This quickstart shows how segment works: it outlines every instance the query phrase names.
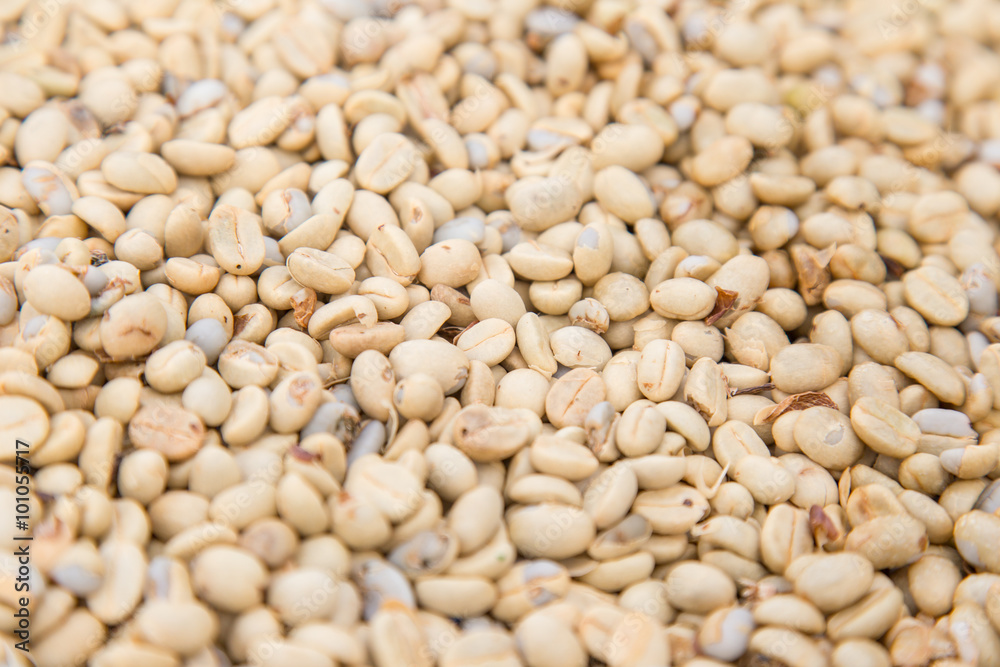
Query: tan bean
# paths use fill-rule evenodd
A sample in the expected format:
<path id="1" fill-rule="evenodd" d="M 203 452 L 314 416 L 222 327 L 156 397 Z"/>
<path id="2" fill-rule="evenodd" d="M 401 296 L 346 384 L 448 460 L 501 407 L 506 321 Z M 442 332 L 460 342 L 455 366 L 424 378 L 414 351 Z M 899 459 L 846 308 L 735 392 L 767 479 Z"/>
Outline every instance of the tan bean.
<path id="1" fill-rule="evenodd" d="M 840 374 L 842 362 L 836 350 L 830 346 L 810 343 L 787 346 L 778 351 L 771 360 L 770 369 L 772 380 L 780 390 L 790 393 L 798 393 L 806 391 L 817 391 L 831 384 Z"/>
<path id="2" fill-rule="evenodd" d="M 965 386 L 957 372 L 944 361 L 927 353 L 910 351 L 898 356 L 894 362 L 895 367 L 921 384 L 942 401 L 956 405 L 961 405 L 965 399 Z"/>

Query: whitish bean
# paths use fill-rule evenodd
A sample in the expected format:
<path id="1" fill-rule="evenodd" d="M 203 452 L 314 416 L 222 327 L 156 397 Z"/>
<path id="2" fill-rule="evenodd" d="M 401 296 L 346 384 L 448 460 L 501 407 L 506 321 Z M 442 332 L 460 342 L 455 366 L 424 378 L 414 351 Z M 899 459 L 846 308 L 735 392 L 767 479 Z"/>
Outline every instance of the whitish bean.
<path id="1" fill-rule="evenodd" d="M 708 316 L 714 307 L 718 296 L 715 290 L 701 281 L 691 278 L 675 278 L 663 282 L 656 286 L 650 294 L 650 301 L 655 312 L 663 317 L 680 320 L 697 320 Z"/>
<path id="2" fill-rule="evenodd" d="M 828 386 L 840 375 L 842 363 L 838 352 L 830 346 L 810 343 L 786 346 L 778 351 L 771 360 L 770 369 L 772 380 L 779 390 L 792 394 L 810 391 L 818 391 Z"/>
<path id="3" fill-rule="evenodd" d="M 506 359 L 514 348 L 516 340 L 514 328 L 505 320 L 498 318 L 488 318 L 480 321 L 464 331 L 455 341 L 455 345 L 471 360 L 481 361 L 489 366 L 493 366 Z"/>

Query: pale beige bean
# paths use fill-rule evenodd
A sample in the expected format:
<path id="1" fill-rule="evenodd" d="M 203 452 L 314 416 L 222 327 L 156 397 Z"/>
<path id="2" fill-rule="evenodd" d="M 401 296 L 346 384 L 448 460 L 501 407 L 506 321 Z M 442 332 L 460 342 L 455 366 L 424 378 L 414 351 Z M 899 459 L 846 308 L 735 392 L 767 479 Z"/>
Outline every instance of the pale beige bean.
<path id="1" fill-rule="evenodd" d="M 32 269 L 23 280 L 22 288 L 25 300 L 40 313 L 54 316 L 69 322 L 81 320 L 88 316 L 91 310 L 90 295 L 86 287 L 67 266 L 60 264 L 43 264 Z"/>
<path id="2" fill-rule="evenodd" d="M 807 667 L 825 664 L 827 659 L 817 642 L 801 633 L 788 629 L 766 627 L 755 630 L 750 639 L 750 651 L 763 656 L 768 660 L 781 660 L 787 664 L 799 667 Z"/>
<path id="3" fill-rule="evenodd" d="M 461 618 L 480 616 L 494 605 L 497 599 L 497 590 L 493 583 L 484 577 L 448 575 L 450 576 L 433 576 L 421 578 L 415 586 L 415 593 L 420 604 L 430 610 L 450 617 Z"/>
<path id="4" fill-rule="evenodd" d="M 380 319 L 385 320 L 394 319 L 403 315 L 410 306 L 410 298 L 405 288 L 397 282 L 385 277 L 372 277 L 365 280 L 359 285 L 358 294 L 369 299 L 374 303 Z"/>
<path id="5" fill-rule="evenodd" d="M 461 389 L 464 385 L 469 373 L 469 359 L 463 352 L 453 345 L 441 340 L 410 340 L 396 345 L 388 356 L 399 381 L 414 373 L 423 373 L 435 378 L 440 384 L 447 396 Z"/>
<path id="6" fill-rule="evenodd" d="M 124 191 L 145 194 L 171 194 L 177 187 L 177 175 L 164 159 L 155 154 L 121 150 L 110 153 L 101 163 L 101 172 L 109 184 Z"/>
<path id="7" fill-rule="evenodd" d="M 404 286 L 410 285 L 421 271 L 421 260 L 418 250 L 406 232 L 397 226 L 382 224 L 375 228 L 368 238 L 365 257 L 367 266 L 373 275 L 388 277 Z"/>
<path id="8" fill-rule="evenodd" d="M 479 405 L 471 405 L 461 410 L 454 418 L 452 425 L 452 437 L 456 446 L 474 460 L 486 462 L 505 459 L 515 454 L 527 445 L 540 429 L 540 421 L 537 415 L 525 409 L 509 409 Z"/>
<path id="9" fill-rule="evenodd" d="M 456 288 L 463 286 L 475 279 L 482 267 L 480 252 L 473 243 L 459 238 L 430 245 L 420 256 L 421 266 L 418 278 L 424 285 L 431 287 L 440 284 Z"/>
<path id="10" fill-rule="evenodd" d="M 187 176 L 210 176 L 224 172 L 232 167 L 236 158 L 235 150 L 229 146 L 188 139 L 175 139 L 163 143 L 160 148 L 162 154 L 167 163 L 180 174 Z"/>
<path id="11" fill-rule="evenodd" d="M 558 369 L 558 364 L 552 352 L 550 341 L 550 335 L 537 314 L 533 313 L 527 313 L 518 320 L 516 330 L 517 346 L 529 368 L 537 371 L 547 377 L 551 377 Z"/>
<path id="12" fill-rule="evenodd" d="M 402 135 L 395 133 L 383 133 L 374 139 L 358 157 L 355 167 L 355 177 L 361 187 L 384 195 L 408 178 L 416 167 L 418 160 L 423 159 L 412 143 Z"/>
<path id="13" fill-rule="evenodd" d="M 671 341 L 659 340 L 646 345 L 643 349 L 637 367 L 637 378 L 640 392 L 647 398 L 656 402 L 667 401 L 676 394 L 684 375 L 685 367 L 684 352 L 680 345 Z"/>
<path id="14" fill-rule="evenodd" d="M 785 573 L 794 583 L 796 592 L 815 604 L 821 610 L 828 613 L 841 610 L 858 601 L 868 590 L 874 578 L 874 573 L 871 563 L 858 554 L 845 552 L 843 553 L 818 556 L 807 556 L 792 562 L 790 570 Z M 829 581 L 838 581 L 841 585 L 833 586 L 829 585 Z"/>
<path id="15" fill-rule="evenodd" d="M 391 322 L 378 322 L 371 326 L 360 323 L 347 324 L 336 328 L 329 334 L 329 343 L 336 352 L 348 358 L 354 358 L 363 351 L 373 349 L 387 354 L 405 340 L 405 331 L 401 326 Z"/>
<path id="16" fill-rule="evenodd" d="M 910 351 L 898 356 L 894 362 L 895 367 L 922 385 L 943 402 L 955 405 L 961 405 L 965 400 L 965 386 L 957 372 L 948 363 L 928 353 Z"/>
<path id="17" fill-rule="evenodd" d="M 850 411 L 850 420 L 855 432 L 862 441 L 878 453 L 901 459 L 915 453 L 920 435 L 920 428 L 915 422 L 897 409 L 877 398 L 871 397 L 862 397 L 855 401 Z"/>
<path id="18" fill-rule="evenodd" d="M 215 208 L 209 218 L 207 232 L 207 240 L 213 256 L 223 270 L 233 275 L 252 275 L 262 266 L 266 254 L 262 229 L 259 217 L 252 213 L 233 206 L 223 205 Z"/>
<path id="19" fill-rule="evenodd" d="M 400 322 L 406 332 L 406 340 L 430 339 L 452 315 L 450 308 L 445 304 L 439 301 L 430 300 L 416 305 L 410 309 Z"/>
<path id="20" fill-rule="evenodd" d="M 788 504 L 779 504 L 770 509 L 763 524 L 761 532 L 761 553 L 763 562 L 772 572 L 783 574 L 791 563 L 797 558 L 812 551 L 814 544 L 808 512 L 794 507 Z"/>
<path id="21" fill-rule="evenodd" d="M 918 558 L 927 546 L 927 538 L 925 526 L 908 514 L 904 513 L 878 517 L 853 528 L 846 538 L 845 550 L 856 552 L 868 559 L 876 568 L 881 569 L 901 566 Z"/>
<path id="22" fill-rule="evenodd" d="M 635 174 L 624 167 L 613 165 L 599 171 L 594 175 L 594 195 L 598 202 L 607 210 L 627 222 L 633 223 L 643 218 L 651 217 L 654 212 L 654 202 L 651 193 L 646 186 Z"/>
<path id="23" fill-rule="evenodd" d="M 201 598 L 218 609 L 233 612 L 241 612 L 262 601 L 264 589 L 267 583 L 267 570 L 258 559 L 245 550 L 232 546 L 217 545 L 206 548 L 192 562 L 191 576 L 193 589 Z"/>
<path id="24" fill-rule="evenodd" d="M 566 558 L 583 553 L 596 535 L 594 523 L 590 516 L 580 509 L 571 506 L 552 503 L 515 507 L 507 512 L 506 521 L 510 531 L 510 539 L 525 557 Z"/>
<path id="25" fill-rule="evenodd" d="M 1000 574 L 1000 560 L 995 549 L 990 549 L 989 544 L 994 543 L 1000 533 L 1000 518 L 979 510 L 974 510 L 960 517 L 955 524 L 954 534 L 956 546 L 964 559 L 975 566 L 996 574 Z"/>
<path id="26" fill-rule="evenodd" d="M 900 406 L 899 392 L 896 387 L 890 368 L 871 362 L 866 362 L 856 366 L 851 370 L 848 380 L 849 399 L 852 404 L 864 398 L 875 399 L 898 410 Z"/>
<path id="27" fill-rule="evenodd" d="M 705 517 L 710 510 L 709 501 L 695 489 L 682 483 L 667 489 L 643 491 L 639 493 L 634 504 L 633 511 L 647 519 L 652 526 L 654 532 L 663 535 L 675 535 L 685 533 Z"/>
<path id="28" fill-rule="evenodd" d="M 791 594 L 780 594 L 764 600 L 753 608 L 753 619 L 759 626 L 774 626 L 787 628 L 809 634 L 821 634 L 825 629 L 825 619 L 823 613 L 810 602 L 801 597 Z"/>
<path id="29" fill-rule="evenodd" d="M 624 321 L 633 319 L 648 311 L 650 304 L 650 297 L 649 292 L 641 280 L 625 273 L 615 272 L 601 278 L 594 286 L 594 298 L 604 305 L 612 321 Z"/>
<path id="30" fill-rule="evenodd" d="M 697 613 L 706 613 L 735 602 L 736 589 L 732 579 L 721 570 L 713 566 L 694 562 L 684 562 L 672 568 L 666 580 L 668 597 L 672 605 L 682 610 Z"/>
<path id="31" fill-rule="evenodd" d="M 579 368 L 572 370 L 561 377 L 551 385 L 545 399 L 545 412 L 549 422 L 558 428 L 569 426 L 582 426 L 588 414 L 592 408 L 605 400 L 607 391 L 600 375 L 591 369 Z"/>
<path id="32" fill-rule="evenodd" d="M 925 266 L 909 272 L 903 277 L 904 296 L 908 305 L 919 312 L 931 325 L 952 326 L 959 324 L 967 316 L 969 309 L 969 301 L 957 279 L 937 267 Z"/>
<path id="33" fill-rule="evenodd" d="M 550 345 L 554 358 L 561 364 L 569 368 L 588 368 L 598 371 L 602 370 L 613 355 L 608 344 L 601 336 L 586 328 L 575 326 L 568 326 L 557 329 L 550 336 Z"/>
<path id="34" fill-rule="evenodd" d="M 505 320 L 498 318 L 488 318 L 478 322 L 467 329 L 455 340 L 455 345 L 471 360 L 478 360 L 490 366 L 494 366 L 507 358 L 514 348 L 516 341 L 516 335 L 513 327 Z"/>
<path id="35" fill-rule="evenodd" d="M 166 331 L 166 313 L 158 298 L 143 294 L 134 294 L 126 297 L 111 307 L 102 317 L 99 330 L 101 344 L 105 352 L 113 358 L 123 359 L 140 356 L 148 353 L 161 341 Z"/>
<path id="36" fill-rule="evenodd" d="M 573 259 L 565 250 L 533 241 L 525 241 L 514 246 L 506 256 L 507 261 L 514 272 L 528 280 L 537 281 L 554 281 L 566 277 L 573 269 Z"/>
<path id="37" fill-rule="evenodd" d="M 584 285 L 592 285 L 605 276 L 610 268 L 613 260 L 613 240 L 610 230 L 602 223 L 589 223 L 577 236 L 572 252 L 575 274 Z"/>
<path id="38" fill-rule="evenodd" d="M 873 285 L 864 281 L 848 279 L 839 279 L 829 284 L 823 293 L 823 303 L 827 308 L 838 311 L 850 318 L 865 309 L 886 310 L 888 305 L 886 294 Z"/>
<path id="39" fill-rule="evenodd" d="M 663 282 L 656 286 L 650 294 L 650 299 L 653 310 L 663 317 L 680 320 L 698 320 L 708 316 L 714 307 L 718 296 L 715 290 L 701 281 L 691 278 L 674 278 Z"/>
<path id="40" fill-rule="evenodd" d="M 738 255 L 727 261 L 705 281 L 709 286 L 735 292 L 737 295 L 730 310 L 725 313 L 714 323 L 719 329 L 729 326 L 745 313 L 751 310 L 766 290 L 769 282 L 769 268 L 767 262 L 761 258 L 750 255 Z"/>
<path id="41" fill-rule="evenodd" d="M 835 349 L 826 345 L 809 343 L 787 346 L 778 351 L 771 361 L 770 368 L 772 380 L 780 390 L 793 394 L 808 391 L 817 391 L 831 384 L 840 374 L 841 358 Z"/>
<path id="42" fill-rule="evenodd" d="M 156 390 L 167 394 L 181 391 L 202 374 L 206 363 L 205 356 L 201 349 L 189 341 L 183 340 L 172 342 L 156 351 L 147 359 L 144 371 L 144 376 L 147 383 Z"/>
<path id="43" fill-rule="evenodd" d="M 444 404 L 444 393 L 439 383 L 432 376 L 417 373 L 412 375 L 396 384 L 392 397 L 393 404 L 403 417 L 410 419 L 420 419 L 430 422 L 442 411 Z"/>
<path id="44" fill-rule="evenodd" d="M 300 285 L 313 289 L 318 293 L 336 295 L 348 291 L 355 279 L 355 272 L 349 263 L 336 254 L 312 248 L 297 248 L 286 257 L 286 266 L 290 275 Z"/>
<path id="45" fill-rule="evenodd" d="M 896 357 L 905 352 L 909 351 L 909 343 L 907 337 L 898 324 L 888 312 L 876 310 L 864 310 L 851 317 L 851 329 L 855 345 L 861 348 L 874 360 L 883 364 L 892 364 Z"/>
<path id="46" fill-rule="evenodd" d="M 140 408 L 130 421 L 128 427 L 129 438 L 135 446 L 157 450 L 166 456 L 169 461 L 179 461 L 187 459 L 194 455 L 204 442 L 205 427 L 199 418 L 191 412 L 169 404 L 159 404 L 153 403 Z"/>
<path id="47" fill-rule="evenodd" d="M 578 481 L 587 478 L 598 469 L 598 461 L 591 451 L 585 446 L 557 436 L 538 436 L 530 446 L 530 459 L 532 466 L 541 472 L 560 476 L 572 481 Z"/>
<path id="48" fill-rule="evenodd" d="M 753 155 L 753 146 L 746 138 L 739 136 L 727 136 L 719 139 L 698 154 L 692 164 L 692 177 L 698 184 L 708 187 L 719 185 L 733 178 L 739 174 L 749 165 Z"/>
<path id="49" fill-rule="evenodd" d="M 795 442 L 809 458 L 829 469 L 842 470 L 857 461 L 864 451 L 864 445 L 852 428 L 850 419 L 842 413 L 830 408 L 817 406 L 806 409 L 796 422 L 794 429 Z"/>
<path id="50" fill-rule="evenodd" d="M 277 376 L 279 364 L 278 357 L 262 346 L 248 341 L 236 340 L 228 344 L 221 354 L 218 361 L 218 371 L 227 384 L 235 389 L 239 389 L 249 385 L 254 385 L 263 387 L 269 385 Z"/>

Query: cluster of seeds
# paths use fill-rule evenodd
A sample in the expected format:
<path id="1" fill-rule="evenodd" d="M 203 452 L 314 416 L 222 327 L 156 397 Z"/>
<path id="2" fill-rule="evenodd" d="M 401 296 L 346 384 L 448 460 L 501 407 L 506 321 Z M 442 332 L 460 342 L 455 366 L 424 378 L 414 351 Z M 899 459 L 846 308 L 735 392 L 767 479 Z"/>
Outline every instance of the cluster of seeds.
<path id="1" fill-rule="evenodd" d="M 1000 667 L 1000 55 L 1000 2 L 986 1 L 551 0 L 7 0 L 0 4 L 0 518 L 0 629 L 6 665 L 50 667 L 518 667 L 922 667 Z M 31 445 L 30 654 L 16 649 L 15 451 L 16 438 Z"/>

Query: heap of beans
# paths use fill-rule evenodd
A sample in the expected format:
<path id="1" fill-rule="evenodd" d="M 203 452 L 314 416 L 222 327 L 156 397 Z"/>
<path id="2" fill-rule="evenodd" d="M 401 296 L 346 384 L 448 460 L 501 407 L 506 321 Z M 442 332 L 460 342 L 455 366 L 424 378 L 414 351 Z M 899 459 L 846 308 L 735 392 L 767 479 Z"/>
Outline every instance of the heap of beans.
<path id="1" fill-rule="evenodd" d="M 0 3 L 0 533 L 0 629 L 6 665 L 50 667 L 588 667 L 951 667 L 1000 667 L 1000 95 L 1000 2 L 684 0 L 231 0 L 10 0 Z M 16 457 L 15 440 L 30 445 L 30 654 L 17 649 Z"/>

